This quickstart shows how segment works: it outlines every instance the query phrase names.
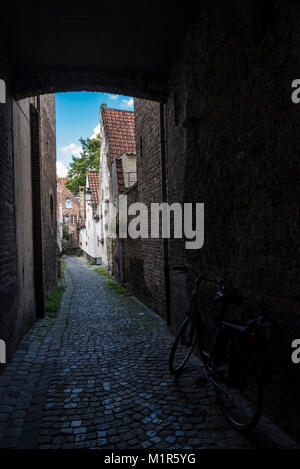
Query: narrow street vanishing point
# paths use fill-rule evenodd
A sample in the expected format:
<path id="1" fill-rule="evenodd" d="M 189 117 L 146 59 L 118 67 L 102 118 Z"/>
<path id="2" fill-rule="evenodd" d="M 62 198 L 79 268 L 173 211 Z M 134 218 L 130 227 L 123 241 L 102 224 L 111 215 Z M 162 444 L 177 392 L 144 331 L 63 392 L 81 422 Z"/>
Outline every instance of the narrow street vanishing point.
<path id="1" fill-rule="evenodd" d="M 204 381 L 199 383 L 200 367 L 198 359 L 194 356 L 183 374 L 176 379 L 170 375 L 168 368 L 168 354 L 174 337 L 161 318 L 133 297 L 125 297 L 109 287 L 104 279 L 80 257 L 66 257 L 65 277 L 66 289 L 58 316 L 45 318 L 38 321 L 22 340 L 13 358 L 0 378 L 0 447 L 5 448 L 156 448 L 167 449 L 224 448 L 283 447 L 295 447 L 294 443 L 264 419 L 252 435 L 244 436 L 233 430 L 227 423 L 217 405 L 213 388 Z"/>

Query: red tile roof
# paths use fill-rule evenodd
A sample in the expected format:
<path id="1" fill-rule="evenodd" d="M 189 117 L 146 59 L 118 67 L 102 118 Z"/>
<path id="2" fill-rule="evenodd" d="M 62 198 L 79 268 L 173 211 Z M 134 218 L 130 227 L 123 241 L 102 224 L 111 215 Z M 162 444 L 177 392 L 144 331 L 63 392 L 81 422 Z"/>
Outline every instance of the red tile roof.
<path id="1" fill-rule="evenodd" d="M 93 212 L 94 218 L 97 214 L 97 210 L 96 205 L 98 205 L 99 201 L 99 172 L 92 171 L 88 171 L 87 173 L 88 179 L 88 185 L 92 192 L 92 202 L 94 205 L 95 203 Z"/>
<path id="2" fill-rule="evenodd" d="M 101 107 L 105 130 L 108 139 L 109 147 L 109 152 L 111 161 L 125 153 L 136 153 L 135 134 L 135 130 L 134 111 L 127 111 L 107 108 L 106 105 L 102 105 Z"/>

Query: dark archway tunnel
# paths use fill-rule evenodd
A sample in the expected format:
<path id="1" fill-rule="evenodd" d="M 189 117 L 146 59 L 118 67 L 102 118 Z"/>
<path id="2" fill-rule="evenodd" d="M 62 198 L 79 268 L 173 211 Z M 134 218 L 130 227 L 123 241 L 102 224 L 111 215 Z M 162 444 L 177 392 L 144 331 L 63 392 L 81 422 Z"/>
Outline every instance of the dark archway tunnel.
<path id="1" fill-rule="evenodd" d="M 82 90 L 120 93 L 137 98 L 136 113 L 140 122 L 137 158 L 143 153 L 144 164 L 143 183 L 148 189 L 153 183 L 152 161 L 159 161 L 161 144 L 159 102 L 164 103 L 165 121 L 167 192 L 168 202 L 205 202 L 205 244 L 199 251 L 186 251 L 182 240 L 171 240 L 168 245 L 170 266 L 190 261 L 195 268 L 218 273 L 256 305 L 262 304 L 267 314 L 278 322 L 280 333 L 272 349 L 274 380 L 269 389 L 266 401 L 270 415 L 285 429 L 299 439 L 300 434 L 299 369 L 291 361 L 291 342 L 300 336 L 299 313 L 299 294 L 300 106 L 291 101 L 291 82 L 300 75 L 300 4 L 291 0 L 246 0 L 189 2 L 159 1 L 64 1 L 40 2 L 32 0 L 2 0 L 0 4 L 0 79 L 5 79 L 8 91 L 6 104 L 0 104 L 0 140 L 1 162 L 0 191 L 1 229 L 0 324 L 12 354 L 27 328 L 22 329 L 18 308 L 17 298 L 22 268 L 18 267 L 16 240 L 18 234 L 15 169 L 23 160 L 15 151 L 13 131 L 13 109 L 18 99 L 62 91 Z M 170 292 L 171 326 L 178 322 L 184 309 L 188 290 L 184 282 L 170 272 Z M 141 263 L 132 262 L 144 274 L 145 268 Z M 142 99 L 156 101 L 142 107 Z M 33 150 L 38 136 L 30 136 Z M 32 110 L 31 123 L 38 117 Z M 25 172 L 21 184 L 26 185 Z M 152 266 L 151 275 L 158 269 Z"/>

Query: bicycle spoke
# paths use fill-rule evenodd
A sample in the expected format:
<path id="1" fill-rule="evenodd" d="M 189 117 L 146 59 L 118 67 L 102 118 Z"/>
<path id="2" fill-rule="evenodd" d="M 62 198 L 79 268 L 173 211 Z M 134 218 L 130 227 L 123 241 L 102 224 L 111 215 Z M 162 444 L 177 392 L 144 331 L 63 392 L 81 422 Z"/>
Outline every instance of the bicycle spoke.
<path id="1" fill-rule="evenodd" d="M 231 424 L 236 427 L 240 427 L 240 429 L 248 429 L 254 425 L 258 419 L 261 409 L 261 391 L 259 383 L 255 377 L 248 377 L 246 382 L 242 389 L 238 389 L 232 388 L 227 390 L 226 392 L 220 392 L 218 393 L 222 409 Z"/>

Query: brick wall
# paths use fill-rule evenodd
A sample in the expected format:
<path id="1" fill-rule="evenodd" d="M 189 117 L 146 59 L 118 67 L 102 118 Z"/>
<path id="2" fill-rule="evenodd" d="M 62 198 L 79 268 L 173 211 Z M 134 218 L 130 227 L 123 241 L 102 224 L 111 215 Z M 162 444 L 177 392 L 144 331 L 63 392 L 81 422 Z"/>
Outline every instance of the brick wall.
<path id="1" fill-rule="evenodd" d="M 169 192 L 169 199 L 205 203 L 205 245 L 200 251 L 184 251 L 171 241 L 170 248 L 172 261 L 183 256 L 197 269 L 221 274 L 229 284 L 234 286 L 244 295 L 246 312 L 242 315 L 249 318 L 252 307 L 257 311 L 257 305 L 261 303 L 267 313 L 279 322 L 280 329 L 279 336 L 272 345 L 274 381 L 267 391 L 266 409 L 282 426 L 295 435 L 300 436 L 299 404 L 300 380 L 299 368 L 291 362 L 291 340 L 300 337 L 299 304 L 299 211 L 300 187 L 298 182 L 300 161 L 299 117 L 300 107 L 291 103 L 291 81 L 299 76 L 299 39 L 296 30 L 300 6 L 293 2 L 232 1 L 223 6 L 218 2 L 204 2 L 200 18 L 191 27 L 173 68 L 167 107 L 167 133 Z M 182 283 L 182 298 L 184 301 L 185 279 L 180 282 L 177 277 L 175 288 Z"/>
<path id="2" fill-rule="evenodd" d="M 0 104 L 0 149 L 1 155 L 0 170 L 0 207 L 1 211 L 0 230 L 0 338 L 6 341 L 8 359 L 10 358 L 19 341 L 39 315 L 43 313 L 44 305 L 38 305 L 36 293 L 42 290 L 47 294 L 56 284 L 56 226 L 55 221 L 56 199 L 56 176 L 55 172 L 56 160 L 54 97 L 43 96 L 39 106 L 37 97 L 17 102 L 10 98 L 8 89 L 7 104 Z M 41 234 L 42 244 L 42 251 L 37 250 L 35 224 L 41 211 L 40 198 L 43 205 Z M 44 270 L 42 275 L 37 270 L 38 264 L 35 260 L 44 259 L 44 264 L 39 267 Z M 51 223 L 50 194 L 53 198 L 53 223 Z M 42 277 L 46 279 L 44 285 L 36 282 Z M 41 107 L 41 118 L 36 111 L 36 107 Z M 35 192 L 36 187 L 33 183 L 34 179 L 38 186 L 39 191 Z M 33 115 L 30 106 L 35 110 Z M 42 302 L 45 295 L 41 295 Z"/>
<path id="3" fill-rule="evenodd" d="M 41 132 L 40 133 L 41 155 L 41 185 L 42 207 L 43 252 L 44 268 L 44 275 L 45 293 L 47 294 L 55 287 L 57 276 L 56 258 L 57 248 L 57 243 L 56 234 L 57 230 L 56 221 L 56 195 L 57 191 L 56 186 L 56 130 L 55 107 L 55 94 L 43 95 L 39 97 L 40 119 Z"/>
<path id="4" fill-rule="evenodd" d="M 137 198 L 147 206 L 149 215 L 151 208 L 151 203 L 160 203 L 162 199 L 161 190 L 161 173 L 160 150 L 160 114 L 159 103 L 145 100 L 135 99 L 135 120 L 136 136 L 137 158 L 137 178 L 138 184 L 137 188 L 138 192 Z M 164 262 L 163 239 L 149 239 L 143 239 L 141 243 L 141 255 L 143 259 L 144 273 L 144 278 L 145 284 L 152 298 L 152 308 L 164 315 L 165 315 L 165 291 Z M 149 228 L 150 226 L 150 215 L 149 217 Z"/>
<path id="5" fill-rule="evenodd" d="M 7 104 L 0 104 L 0 152 L 1 156 L 0 161 L 0 211 L 1 215 L 0 220 L 0 290 L 0 338 L 6 342 L 8 356 L 10 356 L 16 345 L 18 340 L 18 309 L 17 304 L 18 298 L 17 267 L 16 238 L 15 213 L 14 174 L 13 149 L 12 118 L 12 102 L 7 89 Z"/>
<path id="6" fill-rule="evenodd" d="M 163 241 L 159 239 L 140 239 L 134 240 L 130 239 L 122 240 L 116 249 L 116 256 L 117 260 L 115 266 L 117 276 L 126 280 L 132 290 L 148 305 L 162 315 L 166 316 L 165 294 L 164 259 Z M 136 158 L 137 178 L 137 184 L 127 192 L 128 198 L 128 205 L 137 201 L 146 204 L 149 214 L 151 203 L 161 202 L 160 145 L 160 117 L 159 104 L 151 101 L 135 99 L 135 118 L 136 146 L 137 154 Z"/>

